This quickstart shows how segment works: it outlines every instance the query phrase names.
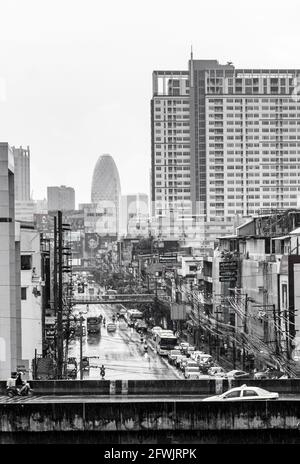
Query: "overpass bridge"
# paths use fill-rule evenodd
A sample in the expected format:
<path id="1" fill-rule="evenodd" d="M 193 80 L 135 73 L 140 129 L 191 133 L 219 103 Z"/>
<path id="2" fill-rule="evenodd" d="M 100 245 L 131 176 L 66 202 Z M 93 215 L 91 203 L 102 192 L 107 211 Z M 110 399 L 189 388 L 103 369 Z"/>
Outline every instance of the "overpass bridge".
<path id="1" fill-rule="evenodd" d="M 106 296 L 102 295 L 96 296 L 84 296 L 79 297 L 79 296 L 71 300 L 73 305 L 82 304 L 114 304 L 119 303 L 123 304 L 144 303 L 154 303 L 155 299 L 156 298 L 154 294 L 118 294 Z"/>
<path id="2" fill-rule="evenodd" d="M 209 396 L 228 389 L 228 380 L 213 379 L 202 381 L 166 381 L 100 381 L 32 381 L 35 392 L 35 397 L 9 399 L 0 397 L 0 443 L 94 443 L 238 443 L 300 443 L 300 379 L 255 381 L 255 385 L 273 391 L 279 390 L 281 394 L 279 400 L 242 401 L 238 402 L 231 401 L 211 403 L 202 401 L 203 396 Z M 238 386 L 242 381 L 232 381 L 231 386 Z M 246 384 L 254 383 L 249 380 Z M 292 391 L 294 396 L 289 396 Z"/>

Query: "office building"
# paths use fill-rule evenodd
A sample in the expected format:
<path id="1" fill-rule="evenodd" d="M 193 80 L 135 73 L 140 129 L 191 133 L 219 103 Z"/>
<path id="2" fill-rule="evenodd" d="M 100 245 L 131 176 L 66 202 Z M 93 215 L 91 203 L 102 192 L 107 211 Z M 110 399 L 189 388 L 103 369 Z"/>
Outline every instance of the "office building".
<path id="1" fill-rule="evenodd" d="M 15 201 L 30 201 L 30 150 L 28 146 L 27 149 L 20 147 L 19 148 L 13 147 L 12 148 L 14 159 L 15 172 L 14 176 L 15 188 Z"/>
<path id="2" fill-rule="evenodd" d="M 20 249 L 19 228 L 17 223 L 15 223 L 14 188 L 14 158 L 13 151 L 7 143 L 0 143 L 0 188 L 1 192 L 0 201 L 0 307 L 0 380 L 6 379 L 10 376 L 11 372 L 16 370 L 21 361 L 21 306 L 20 283 Z"/>
<path id="3" fill-rule="evenodd" d="M 91 196 L 91 201 L 93 205 L 93 208 L 96 219 L 95 232 L 106 235 L 109 234 L 115 235 L 119 233 L 119 215 L 121 190 L 120 181 L 118 170 L 114 160 L 111 155 L 105 154 L 98 158 L 97 162 L 94 169 L 92 181 Z"/>
<path id="4" fill-rule="evenodd" d="M 58 211 L 56 210 L 66 211 L 75 210 L 75 192 L 74 188 L 70 187 L 62 186 L 48 186 L 47 189 L 47 195 L 48 211 Z"/>
<path id="5" fill-rule="evenodd" d="M 141 193 L 136 194 L 128 195 L 124 195 L 121 197 L 120 220 L 120 232 L 125 235 L 134 236 L 149 236 L 149 214 L 148 195 Z"/>
<path id="6" fill-rule="evenodd" d="M 30 150 L 28 146 L 27 149 L 20 147 L 19 148 L 13 147 L 12 148 L 14 158 L 15 174 L 14 172 L 15 194 L 15 219 L 18 221 L 33 221 L 34 207 L 34 203 L 31 199 L 30 190 Z"/>
<path id="7" fill-rule="evenodd" d="M 230 62 L 223 66 L 215 60 L 195 60 L 191 57 L 188 71 L 157 71 L 153 72 L 152 125 L 152 199 L 155 203 L 154 214 L 159 215 L 160 201 L 164 201 L 170 210 L 170 201 L 190 195 L 193 217 L 203 218 L 205 238 L 212 242 L 219 234 L 232 233 L 243 219 L 262 209 L 283 209 L 297 206 L 300 187 L 300 135 L 299 128 L 300 102 L 297 93 L 300 70 L 282 69 L 236 69 Z M 183 127 L 177 128 L 184 122 L 189 130 L 188 134 L 180 133 Z M 178 192 L 185 178 L 187 192 Z M 158 79 L 167 79 L 167 84 L 157 85 Z M 179 133 L 172 139 L 174 124 Z M 177 88 L 175 97 L 174 81 L 176 75 Z M 180 80 L 185 80 L 185 86 L 179 85 Z M 182 156 L 179 145 L 186 154 Z M 181 160 L 185 155 L 186 165 Z"/>
<path id="8" fill-rule="evenodd" d="M 34 210 L 35 214 L 47 214 L 48 212 L 48 207 L 47 200 L 45 199 L 41 200 L 35 200 L 35 205 Z"/>

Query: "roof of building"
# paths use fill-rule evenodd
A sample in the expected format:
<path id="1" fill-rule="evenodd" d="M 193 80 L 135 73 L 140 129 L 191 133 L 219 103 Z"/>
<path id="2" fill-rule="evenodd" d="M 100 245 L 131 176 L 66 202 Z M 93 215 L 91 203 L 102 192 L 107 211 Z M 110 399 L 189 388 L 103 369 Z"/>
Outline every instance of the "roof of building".
<path id="1" fill-rule="evenodd" d="M 251 219 L 243 223 L 236 227 L 236 229 L 240 229 L 246 226 L 247 225 L 251 224 L 254 220 L 254 218 L 251 218 Z"/>
<path id="2" fill-rule="evenodd" d="M 299 227 L 295 229 L 290 232 L 290 235 L 300 235 L 300 227 Z"/>

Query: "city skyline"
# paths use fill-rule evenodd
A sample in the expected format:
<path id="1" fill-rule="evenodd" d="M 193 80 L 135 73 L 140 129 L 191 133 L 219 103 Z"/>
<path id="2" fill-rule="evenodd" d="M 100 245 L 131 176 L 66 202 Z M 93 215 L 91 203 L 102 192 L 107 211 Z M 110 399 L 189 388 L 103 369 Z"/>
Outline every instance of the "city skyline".
<path id="1" fill-rule="evenodd" d="M 89 186 L 94 164 L 101 153 L 110 152 L 118 165 L 124 193 L 143 191 L 149 194 L 150 144 L 151 140 L 149 102 L 151 98 L 151 76 L 154 69 L 186 69 L 192 44 L 196 59 L 218 59 L 221 64 L 231 60 L 237 68 L 299 68 L 297 45 L 299 35 L 296 20 L 299 7 L 295 1 L 288 2 L 290 7 L 282 11 L 278 2 L 273 2 L 272 21 L 268 21 L 269 3 L 256 2 L 245 18 L 243 10 L 236 1 L 218 2 L 218 16 L 215 5 L 199 5 L 192 1 L 195 15 L 175 6 L 180 4 L 172 2 L 172 23 L 164 21 L 171 3 L 166 2 L 158 8 L 157 2 L 142 11 L 137 2 L 131 1 L 126 7 L 117 1 L 118 9 L 106 4 L 101 11 L 101 28 L 99 24 L 100 5 L 92 1 L 88 10 L 72 2 L 72 22 L 69 21 L 69 1 L 61 5 L 53 1 L 46 17 L 38 5 L 31 1 L 23 5 L 19 2 L 3 2 L 2 15 L 4 23 L 0 33 L 2 71 L 0 75 L 0 111 L 2 139 L 15 146 L 30 146 L 32 163 L 31 181 L 34 199 L 45 198 L 47 185 L 76 185 L 78 204 L 89 200 Z M 201 17 L 211 18 L 217 33 L 213 36 L 209 35 L 210 21 L 204 21 L 199 31 L 198 23 Z M 56 166 L 59 161 L 62 170 L 57 171 Z M 15 27 L 10 30 L 9 23 L 14 22 Z M 181 34 L 171 32 L 180 28 Z M 57 35 L 53 35 L 53 21 Z M 203 46 L 209 36 L 209 45 Z M 26 22 L 26 35 L 22 30 Z M 132 178 L 133 170 L 138 174 Z"/>

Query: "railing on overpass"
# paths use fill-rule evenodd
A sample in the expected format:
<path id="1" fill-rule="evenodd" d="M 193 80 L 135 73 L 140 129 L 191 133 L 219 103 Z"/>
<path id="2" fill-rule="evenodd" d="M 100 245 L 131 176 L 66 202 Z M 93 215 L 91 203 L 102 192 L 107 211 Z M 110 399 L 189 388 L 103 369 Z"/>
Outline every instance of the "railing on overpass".
<path id="1" fill-rule="evenodd" d="M 87 295 L 78 296 L 72 300 L 72 305 L 81 304 L 100 304 L 131 303 L 153 303 L 155 299 L 155 295 L 151 294 L 119 294 L 106 296 L 101 295 L 95 296 L 85 296 Z"/>

